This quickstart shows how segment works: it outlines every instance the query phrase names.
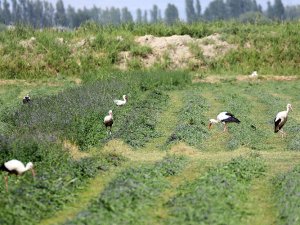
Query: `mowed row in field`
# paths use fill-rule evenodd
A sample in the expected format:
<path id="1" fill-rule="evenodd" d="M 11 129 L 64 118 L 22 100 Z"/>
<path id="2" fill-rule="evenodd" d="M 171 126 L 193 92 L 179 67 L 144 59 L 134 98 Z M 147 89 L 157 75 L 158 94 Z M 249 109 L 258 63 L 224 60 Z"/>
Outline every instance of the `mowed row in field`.
<path id="1" fill-rule="evenodd" d="M 280 214 L 280 205 L 275 195 L 274 180 L 282 173 L 287 173 L 300 163 L 300 155 L 297 151 L 297 124 L 298 83 L 284 82 L 269 82 L 256 81 L 241 83 L 232 82 L 221 84 L 197 84 L 186 90 L 168 92 L 170 99 L 169 105 L 160 116 L 157 129 L 164 133 L 161 137 L 154 139 L 142 149 L 133 150 L 122 142 L 113 140 L 107 144 L 106 150 L 118 152 L 130 158 L 134 165 L 127 168 L 107 184 L 107 188 L 99 190 L 99 195 L 93 197 L 87 207 L 74 209 L 76 212 L 69 217 L 62 211 L 56 219 L 50 219 L 40 224 L 49 224 L 62 223 L 68 217 L 66 224 L 98 224 L 100 220 L 104 223 L 155 224 L 196 224 L 200 223 L 209 224 L 265 224 L 284 223 L 281 217 L 288 217 L 296 222 L 298 217 L 296 213 L 298 209 L 288 216 Z M 147 182 L 157 182 L 161 175 L 153 178 L 149 173 L 139 168 L 149 164 L 154 165 L 165 157 L 172 154 L 185 156 L 188 161 L 179 172 L 165 177 L 160 186 L 153 189 Z M 209 118 L 214 118 L 218 112 L 227 110 L 233 113 L 243 122 L 239 125 L 231 124 L 228 133 L 223 133 L 220 125 L 210 131 L 206 129 Z M 273 119 L 278 110 L 284 110 L 287 102 L 291 102 L 295 109 L 291 115 L 285 129 L 288 133 L 287 137 L 283 139 L 273 132 Z M 120 194 L 114 195 L 120 190 L 116 190 L 111 186 L 123 179 L 127 181 L 123 188 Z M 135 170 L 136 176 L 131 177 L 126 170 Z M 142 174 L 143 179 L 139 178 L 140 169 Z M 110 201 L 105 198 L 112 194 Z M 120 208 L 110 208 L 115 204 Z M 170 170 L 175 166 L 170 163 Z"/>
<path id="2" fill-rule="evenodd" d="M 124 121 L 116 115 L 114 134 L 101 145 L 92 147 L 83 153 L 74 145 L 68 148 L 71 154 L 76 155 L 78 161 L 90 157 L 100 157 L 99 152 L 110 156 L 108 161 L 113 157 L 124 157 L 125 161 L 107 169 L 103 168 L 90 178 L 88 183 L 79 190 L 75 189 L 71 201 L 66 202 L 54 212 L 34 222 L 39 224 L 200 224 L 297 224 L 300 214 L 299 201 L 296 197 L 299 190 L 300 140 L 299 131 L 300 125 L 298 108 L 300 104 L 299 81 L 287 82 L 256 80 L 239 82 L 229 79 L 222 83 L 198 83 L 182 88 L 147 94 L 140 101 L 144 104 L 153 104 L 158 106 L 148 108 L 156 119 L 150 120 L 149 116 L 135 100 L 129 100 L 128 105 L 116 110 L 126 117 L 126 113 L 140 112 L 132 118 L 143 117 L 135 121 L 147 124 L 146 128 L 132 129 L 133 125 L 127 127 L 132 133 L 128 135 L 119 123 Z M 215 118 L 220 111 L 229 111 L 241 120 L 241 124 L 229 124 L 229 132 L 224 133 L 221 124 L 215 125 L 211 131 L 207 129 L 209 118 Z M 276 113 L 285 109 L 287 103 L 292 103 L 294 111 L 290 113 L 288 121 L 284 128 L 288 135 L 283 139 L 273 131 L 273 121 Z M 13 178 L 11 185 L 21 185 L 19 180 Z M 47 203 L 39 205 L 47 211 Z M 9 193 L 12 200 L 14 193 Z M 134 142 L 129 137 L 135 137 Z M 25 180 L 31 180 L 29 175 Z M 152 132 L 156 135 L 147 135 Z M 154 97 L 156 101 L 149 100 Z"/>

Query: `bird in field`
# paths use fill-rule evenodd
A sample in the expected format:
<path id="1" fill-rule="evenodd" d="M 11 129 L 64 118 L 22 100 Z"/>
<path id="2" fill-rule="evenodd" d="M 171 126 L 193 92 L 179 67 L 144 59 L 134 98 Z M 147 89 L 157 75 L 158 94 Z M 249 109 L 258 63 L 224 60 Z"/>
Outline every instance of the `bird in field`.
<path id="1" fill-rule="evenodd" d="M 24 95 L 22 102 L 23 100 L 23 104 L 31 103 L 30 102 L 31 100 L 29 95 L 28 93 L 25 97 Z"/>
<path id="2" fill-rule="evenodd" d="M 240 120 L 239 120 L 232 114 L 228 112 L 222 112 L 217 115 L 217 119 L 210 119 L 209 125 L 209 129 L 211 128 L 213 124 L 216 124 L 220 122 L 224 125 L 224 132 L 228 130 L 227 125 L 227 123 L 232 123 L 232 122 L 236 123 L 240 123 Z"/>
<path id="3" fill-rule="evenodd" d="M 108 126 L 110 129 L 109 133 L 111 136 L 111 132 L 113 123 L 113 115 L 112 110 L 109 110 L 108 115 L 104 117 L 104 124 L 106 127 L 106 131 Z"/>
<path id="4" fill-rule="evenodd" d="M 123 100 L 114 100 L 114 103 L 118 106 L 122 106 L 126 104 L 128 100 L 128 96 L 127 95 L 123 95 Z"/>
<path id="5" fill-rule="evenodd" d="M 33 168 L 33 164 L 32 162 L 28 162 L 25 167 L 24 165 L 21 161 L 14 159 L 12 160 L 10 160 L 4 163 L 0 166 L 0 170 L 6 172 L 9 174 L 21 175 L 25 172 L 29 170 L 33 171 L 32 172 L 33 177 L 35 177 L 35 172 Z M 6 175 L 5 178 L 5 182 L 7 192 L 8 190 L 8 176 Z"/>
<path id="6" fill-rule="evenodd" d="M 277 114 L 274 120 L 274 132 L 277 133 L 279 131 L 281 133 L 282 137 L 287 134 L 282 130 L 282 129 L 286 122 L 287 122 L 288 114 L 289 112 L 293 110 L 291 104 L 287 104 L 287 109 L 286 111 L 282 111 L 278 113 Z"/>
<path id="7" fill-rule="evenodd" d="M 253 71 L 251 75 L 248 77 L 254 78 L 258 77 L 258 75 L 257 71 Z"/>

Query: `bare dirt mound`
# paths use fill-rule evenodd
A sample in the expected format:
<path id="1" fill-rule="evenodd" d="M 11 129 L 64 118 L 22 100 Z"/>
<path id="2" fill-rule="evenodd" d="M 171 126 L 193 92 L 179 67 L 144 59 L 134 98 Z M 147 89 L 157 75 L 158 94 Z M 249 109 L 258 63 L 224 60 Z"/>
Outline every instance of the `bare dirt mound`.
<path id="1" fill-rule="evenodd" d="M 146 57 L 140 58 L 142 65 L 147 68 L 151 67 L 157 63 L 167 63 L 169 68 L 172 69 L 188 68 L 190 66 L 194 64 L 202 65 L 204 60 L 208 60 L 216 58 L 221 56 L 225 54 L 230 50 L 236 48 L 237 46 L 228 43 L 222 39 L 221 35 L 217 33 L 200 39 L 190 37 L 189 35 L 175 35 L 167 37 L 156 37 L 152 35 L 148 35 L 137 37 L 136 36 L 135 40 L 139 45 L 143 46 L 147 46 L 151 48 L 152 52 L 147 55 Z M 122 52 L 120 56 L 120 68 L 126 69 L 128 61 L 132 59 L 130 52 Z"/>

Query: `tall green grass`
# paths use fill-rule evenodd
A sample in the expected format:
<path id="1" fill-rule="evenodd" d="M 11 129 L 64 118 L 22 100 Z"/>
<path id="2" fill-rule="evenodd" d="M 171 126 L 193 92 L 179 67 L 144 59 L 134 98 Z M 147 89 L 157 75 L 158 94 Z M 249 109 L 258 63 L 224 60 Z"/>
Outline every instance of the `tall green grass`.
<path id="1" fill-rule="evenodd" d="M 117 26 L 104 26 L 91 23 L 86 23 L 76 30 L 67 32 L 59 32 L 51 29 L 35 30 L 29 27 L 17 26 L 15 30 L 0 31 L 1 46 L 0 51 L 0 78 L 8 78 L 37 79 L 43 77 L 67 76 L 72 77 L 84 77 L 88 74 L 93 76 L 100 71 L 116 71 L 120 62 L 120 52 L 127 51 L 133 56 L 128 63 L 130 70 L 149 70 L 143 67 L 141 60 L 153 51 L 149 48 L 140 46 L 134 41 L 135 36 L 150 34 L 156 36 L 187 35 L 196 38 L 202 38 L 215 33 L 221 34 L 223 40 L 237 46 L 225 55 L 201 61 L 205 62 L 200 66 L 190 65 L 191 69 L 211 74 L 249 74 L 255 69 L 261 74 L 268 74 L 297 75 L 299 70 L 298 59 L 299 45 L 299 23 L 293 22 L 258 24 L 249 24 L 234 22 L 199 22 L 191 24 L 179 23 L 169 26 L 162 23 L 154 24 L 129 24 Z M 171 66 L 166 55 L 162 60 L 157 60 L 152 69 L 160 68 L 170 70 Z"/>

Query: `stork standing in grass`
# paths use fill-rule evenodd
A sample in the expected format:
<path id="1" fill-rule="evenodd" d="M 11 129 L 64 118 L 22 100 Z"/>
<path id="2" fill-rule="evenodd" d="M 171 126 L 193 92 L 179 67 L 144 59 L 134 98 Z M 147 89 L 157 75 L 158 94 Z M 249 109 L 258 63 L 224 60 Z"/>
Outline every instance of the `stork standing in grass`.
<path id="1" fill-rule="evenodd" d="M 35 172 L 33 168 L 33 163 L 31 162 L 27 163 L 25 167 L 21 161 L 14 159 L 9 161 L 8 161 L 4 163 L 0 166 L 0 170 L 8 173 L 9 174 L 21 175 L 27 171 L 30 170 L 32 171 L 33 178 L 35 176 Z M 6 174 L 5 179 L 6 190 L 8 191 L 8 177 Z"/>
<path id="2" fill-rule="evenodd" d="M 228 112 L 222 112 L 217 115 L 217 119 L 210 119 L 209 125 L 209 129 L 211 128 L 213 124 L 216 124 L 220 122 L 224 125 L 224 132 L 228 130 L 227 125 L 227 123 L 232 123 L 232 122 L 236 123 L 240 123 L 240 120 L 239 120 L 232 114 Z"/>
<path id="3" fill-rule="evenodd" d="M 30 103 L 31 100 L 29 95 L 28 93 L 25 97 L 24 95 L 23 101 L 22 99 L 23 103 L 24 104 Z"/>
<path id="4" fill-rule="evenodd" d="M 282 130 L 282 129 L 285 124 L 287 121 L 289 111 L 290 111 L 294 110 L 292 109 L 292 105 L 291 104 L 287 104 L 287 109 L 286 111 L 282 111 L 278 113 L 277 114 L 274 120 L 274 132 L 277 133 L 279 131 L 280 132 L 282 137 L 287 134 Z"/>
<path id="5" fill-rule="evenodd" d="M 113 123 L 113 115 L 112 110 L 109 110 L 109 115 L 105 116 L 104 120 L 104 124 L 106 127 L 106 131 L 108 126 L 109 127 L 110 127 L 109 135 L 110 134 L 111 136 L 111 132 Z"/>
<path id="6" fill-rule="evenodd" d="M 258 75 L 257 71 L 253 71 L 251 75 L 249 77 L 253 78 L 257 78 L 258 76 Z"/>
<path id="7" fill-rule="evenodd" d="M 114 103 L 118 106 L 122 106 L 126 104 L 128 100 L 128 96 L 127 95 L 123 95 L 123 100 L 114 100 Z"/>

